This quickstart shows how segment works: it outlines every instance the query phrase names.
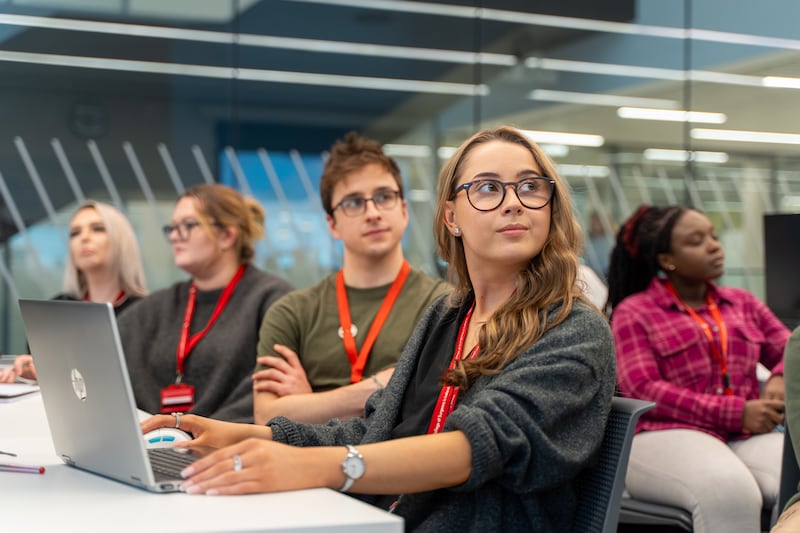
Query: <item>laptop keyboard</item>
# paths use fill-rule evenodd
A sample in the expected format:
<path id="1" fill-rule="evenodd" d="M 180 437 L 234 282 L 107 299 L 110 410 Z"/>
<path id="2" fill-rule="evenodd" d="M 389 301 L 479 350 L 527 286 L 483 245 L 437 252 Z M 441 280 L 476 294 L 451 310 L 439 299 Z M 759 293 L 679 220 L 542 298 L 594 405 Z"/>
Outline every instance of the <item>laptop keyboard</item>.
<path id="1" fill-rule="evenodd" d="M 147 450 L 153 472 L 169 479 L 181 479 L 180 472 L 187 466 L 199 458 L 191 453 L 177 451 L 170 448 L 154 448 Z"/>

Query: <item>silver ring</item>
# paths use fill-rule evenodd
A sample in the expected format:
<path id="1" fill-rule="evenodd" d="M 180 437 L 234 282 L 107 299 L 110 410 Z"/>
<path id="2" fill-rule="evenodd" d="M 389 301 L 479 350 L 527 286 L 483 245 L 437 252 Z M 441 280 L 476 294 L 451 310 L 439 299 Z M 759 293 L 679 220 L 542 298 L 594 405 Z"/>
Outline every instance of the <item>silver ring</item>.
<path id="1" fill-rule="evenodd" d="M 178 429 L 180 428 L 180 421 L 181 413 L 179 412 L 175 412 L 173 413 L 172 413 L 175 418 L 175 428 Z"/>
<path id="2" fill-rule="evenodd" d="M 232 456 L 233 463 L 233 469 L 235 472 L 239 472 L 242 470 L 243 466 L 242 461 L 239 455 L 237 454 L 236 454 Z"/>

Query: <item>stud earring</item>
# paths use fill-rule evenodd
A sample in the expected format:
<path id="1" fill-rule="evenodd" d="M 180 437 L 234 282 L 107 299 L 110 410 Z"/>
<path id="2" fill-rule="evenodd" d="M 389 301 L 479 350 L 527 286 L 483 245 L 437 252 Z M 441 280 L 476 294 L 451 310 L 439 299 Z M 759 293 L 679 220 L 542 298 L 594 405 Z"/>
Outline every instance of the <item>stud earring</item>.
<path id="1" fill-rule="evenodd" d="M 453 234 L 457 237 L 461 235 L 461 232 L 460 228 L 456 226 L 453 230 Z"/>

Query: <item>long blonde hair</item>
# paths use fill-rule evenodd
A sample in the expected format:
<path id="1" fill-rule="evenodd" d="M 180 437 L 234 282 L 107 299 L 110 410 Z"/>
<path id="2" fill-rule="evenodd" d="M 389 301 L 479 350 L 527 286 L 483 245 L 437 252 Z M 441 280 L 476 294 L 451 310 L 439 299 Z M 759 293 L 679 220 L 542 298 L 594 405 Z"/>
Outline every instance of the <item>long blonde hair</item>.
<path id="1" fill-rule="evenodd" d="M 111 205 L 99 201 L 87 200 L 76 209 L 73 219 L 81 210 L 92 209 L 99 215 L 105 226 L 109 243 L 109 267 L 116 275 L 121 289 L 125 291 L 128 296 L 141 297 L 148 295 L 147 286 L 138 243 L 135 233 L 128 219 L 119 211 Z M 85 276 L 75 265 L 74 259 L 70 253 L 65 267 L 62 288 L 64 292 L 79 300 L 87 294 L 88 288 Z"/>
<path id="2" fill-rule="evenodd" d="M 448 277 L 455 288 L 450 297 L 449 304 L 456 306 L 463 302 L 472 289 L 462 241 L 450 232 L 444 222 L 446 202 L 454 200 L 454 192 L 469 154 L 476 146 L 493 141 L 507 142 L 520 145 L 528 149 L 544 174 L 555 181 L 554 195 L 551 201 L 551 217 L 548 237 L 540 253 L 531 259 L 518 276 L 516 290 L 503 307 L 497 310 L 478 331 L 479 355 L 471 359 L 463 361 L 446 376 L 445 382 L 465 389 L 481 375 L 498 373 L 506 364 L 533 344 L 548 330 L 562 322 L 570 313 L 575 299 L 584 299 L 576 285 L 579 257 L 583 242 L 583 232 L 574 214 L 567 183 L 561 179 L 549 157 L 519 130 L 508 125 L 477 132 L 461 145 L 440 171 L 434 226 L 440 257 L 448 263 Z"/>

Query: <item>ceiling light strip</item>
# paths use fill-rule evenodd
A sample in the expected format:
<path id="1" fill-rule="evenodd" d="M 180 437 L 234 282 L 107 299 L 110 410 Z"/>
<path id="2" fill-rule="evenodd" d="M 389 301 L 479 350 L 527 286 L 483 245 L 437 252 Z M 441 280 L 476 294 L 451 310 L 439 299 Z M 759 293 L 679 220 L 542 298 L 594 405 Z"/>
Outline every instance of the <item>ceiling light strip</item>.
<path id="1" fill-rule="evenodd" d="M 187 76 L 294 84 L 393 91 L 474 96 L 479 95 L 483 96 L 489 93 L 489 86 L 418 80 L 364 77 L 242 68 L 236 69 L 227 67 L 115 59 L 8 51 L 0 51 L 0 61 L 16 62 L 57 66 Z"/>
<path id="2" fill-rule="evenodd" d="M 700 70 L 685 70 L 617 64 L 533 57 L 525 59 L 525 66 L 529 68 L 590 74 L 655 79 L 671 81 L 686 81 L 748 86 L 764 86 L 763 78 L 759 76 L 742 75 Z"/>
<path id="3" fill-rule="evenodd" d="M 651 98 L 597 93 L 589 93 L 565 91 L 540 89 L 537 89 L 530 92 L 528 98 L 533 100 L 580 104 L 617 107 L 624 106 L 674 108 L 678 105 L 677 101 L 668 99 Z"/>
<path id="4" fill-rule="evenodd" d="M 766 87 L 789 88 L 797 89 L 800 88 L 800 78 L 795 77 L 773 76 L 765 76 L 762 80 L 762 85 Z"/>
<path id="5" fill-rule="evenodd" d="M 411 47 L 284 37 L 199 30 L 169 27 L 8 14 L 0 14 L 0 24 L 140 37 L 169 39 L 220 44 L 239 43 L 246 46 L 283 49 L 321 53 L 331 53 L 465 64 L 482 64 L 500 66 L 512 66 L 518 63 L 514 55 L 493 53 Z M 769 83 L 758 77 L 697 70 L 687 72 L 672 69 L 554 59 L 527 58 L 526 65 L 532 68 L 647 78 L 683 81 L 687 79 L 714 83 L 753 86 L 784 87 L 797 88 L 791 84 Z M 394 0 L 390 2 L 375 2 L 366 7 L 380 8 L 384 3 L 393 6 L 411 4 L 408 8 L 416 12 L 462 17 L 466 16 L 475 17 L 477 9 L 457 6 L 427 5 L 421 2 L 404 2 Z M 782 47 L 800 49 L 800 41 L 781 39 Z M 351 0 L 340 2 L 320 2 L 338 5 L 361 5 Z M 713 32 L 727 36 L 748 37 L 743 34 L 725 34 L 721 32 Z M 508 11 L 502 13 L 513 14 L 517 17 L 526 14 Z M 563 19 L 568 17 L 546 16 L 555 19 Z M 735 42 L 732 38 L 723 42 Z M 599 22 L 587 20 L 588 24 Z M 531 15 L 539 18 L 545 15 Z"/>
<path id="6" fill-rule="evenodd" d="M 565 132 L 544 131 L 536 130 L 522 130 L 522 132 L 536 143 L 561 144 L 571 146 L 577 146 L 598 147 L 603 145 L 605 141 L 604 137 L 600 135 Z"/>
<path id="7" fill-rule="evenodd" d="M 79 31 L 140 37 L 172 39 L 224 44 L 232 44 L 236 41 L 233 33 L 159 26 L 108 22 L 64 18 L 7 14 L 0 14 L 0 24 L 71 31 Z"/>
<path id="8" fill-rule="evenodd" d="M 693 128 L 690 133 L 692 138 L 700 140 L 712 140 L 738 142 L 764 143 L 775 144 L 786 144 L 795 145 L 800 144 L 800 134 L 758 131 L 732 130 Z"/>
<path id="9" fill-rule="evenodd" d="M 669 149 L 664 149 L 648 148 L 643 151 L 644 158 L 650 160 L 665 161 L 686 162 L 690 160 L 701 163 L 726 163 L 729 159 L 727 152 L 696 151 L 692 151 Z"/>
<path id="10" fill-rule="evenodd" d="M 620 118 L 631 119 L 682 122 L 718 124 L 726 123 L 727 117 L 724 113 L 667 109 L 648 108 L 638 107 L 619 107 L 617 113 Z"/>
<path id="11" fill-rule="evenodd" d="M 278 48 L 321 53 L 333 53 L 366 56 L 445 62 L 463 64 L 473 64 L 477 63 L 501 66 L 514 66 L 517 62 L 517 58 L 511 54 L 479 53 L 464 51 L 360 43 L 259 35 L 251 34 L 241 34 L 238 41 L 241 45 L 268 48 Z"/>
<path id="12" fill-rule="evenodd" d="M 330 53 L 464 64 L 481 64 L 501 66 L 514 66 L 518 61 L 514 55 L 483 52 L 479 53 L 466 51 L 399 46 L 274 36 L 253 34 L 237 34 L 225 32 L 133 24 L 128 24 L 72 19 L 5 14 L 0 14 L 0 24 L 70 31 L 76 31 L 150 38 L 157 38 L 219 44 L 238 44 L 246 46 L 283 49 L 319 53 Z"/>
<path id="13" fill-rule="evenodd" d="M 652 67 L 645 67 L 630 65 L 569 60 L 531 57 L 525 60 L 525 64 L 528 68 L 582 73 L 599 74 L 618 76 L 659 79 L 678 81 L 684 81 L 686 77 L 686 72 L 682 70 Z"/>

